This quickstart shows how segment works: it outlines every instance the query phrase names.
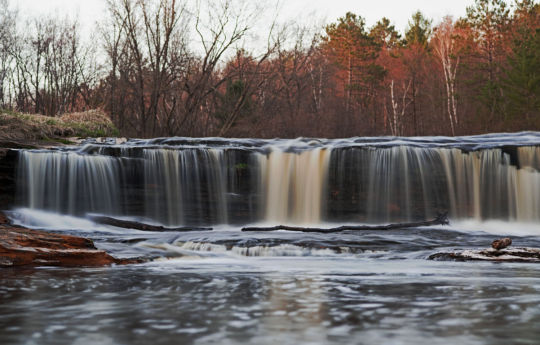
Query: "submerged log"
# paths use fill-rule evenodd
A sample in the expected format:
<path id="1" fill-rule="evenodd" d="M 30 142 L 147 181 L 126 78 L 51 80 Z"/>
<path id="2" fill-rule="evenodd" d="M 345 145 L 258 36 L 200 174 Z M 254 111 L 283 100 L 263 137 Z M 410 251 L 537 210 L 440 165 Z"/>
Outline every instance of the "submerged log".
<path id="1" fill-rule="evenodd" d="M 106 216 L 90 216 L 89 219 L 99 224 L 108 225 L 122 228 L 153 232 L 180 231 L 209 231 L 213 229 L 210 227 L 167 227 L 155 225 L 148 224 L 140 222 L 124 220 Z"/>
<path id="2" fill-rule="evenodd" d="M 321 228 L 299 227 L 281 225 L 270 227 L 246 227 L 242 228 L 242 231 L 276 231 L 281 230 L 302 232 L 325 233 L 332 233 L 346 231 L 389 230 L 409 228 L 424 226 L 441 225 L 445 225 L 449 224 L 447 216 L 447 212 L 440 214 L 434 219 L 426 221 L 402 223 L 394 223 L 383 225 L 361 225 L 357 226 L 351 225 L 347 225 L 331 228 Z"/>
<path id="3" fill-rule="evenodd" d="M 92 266 L 104 266 L 114 264 L 127 264 L 141 262 L 139 259 L 117 259 L 103 251 L 96 248 L 91 240 L 84 238 L 73 236 L 55 234 L 42 231 L 28 229 L 9 225 L 6 217 L 0 211 L 0 267 L 35 266 L 58 266 L 69 267 Z"/>

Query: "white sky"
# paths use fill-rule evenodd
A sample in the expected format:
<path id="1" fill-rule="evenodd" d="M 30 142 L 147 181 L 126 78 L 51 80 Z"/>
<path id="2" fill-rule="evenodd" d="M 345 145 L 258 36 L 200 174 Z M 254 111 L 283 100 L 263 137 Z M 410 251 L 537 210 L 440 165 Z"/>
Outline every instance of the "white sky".
<path id="1" fill-rule="evenodd" d="M 281 0 L 282 13 L 281 19 L 297 19 L 301 21 L 313 21 L 314 17 L 326 19 L 326 22 L 331 22 L 342 16 L 348 11 L 358 14 L 365 18 L 369 27 L 384 16 L 388 17 L 399 31 L 403 32 L 412 13 L 419 9 L 436 23 L 447 14 L 455 17 L 464 16 L 466 7 L 473 4 L 475 0 Z M 70 16 L 78 15 L 84 30 L 88 31 L 92 30 L 93 24 L 102 17 L 105 9 L 105 0 L 10 0 L 11 6 L 17 6 L 23 15 L 50 14 L 66 14 Z"/>

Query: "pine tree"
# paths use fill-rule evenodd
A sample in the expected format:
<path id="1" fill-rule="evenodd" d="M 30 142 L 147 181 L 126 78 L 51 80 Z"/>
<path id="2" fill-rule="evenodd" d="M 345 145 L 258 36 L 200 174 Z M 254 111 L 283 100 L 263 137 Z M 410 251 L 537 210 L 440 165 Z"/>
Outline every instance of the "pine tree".
<path id="1" fill-rule="evenodd" d="M 520 118 L 524 119 L 526 125 L 533 125 L 539 122 L 540 118 L 540 5 L 534 4 L 528 0 L 520 2 L 513 18 L 514 34 L 514 38 L 512 44 L 512 52 L 508 55 L 507 64 L 502 82 L 502 87 L 505 97 L 506 102 L 505 107 L 506 121 L 519 122 Z"/>

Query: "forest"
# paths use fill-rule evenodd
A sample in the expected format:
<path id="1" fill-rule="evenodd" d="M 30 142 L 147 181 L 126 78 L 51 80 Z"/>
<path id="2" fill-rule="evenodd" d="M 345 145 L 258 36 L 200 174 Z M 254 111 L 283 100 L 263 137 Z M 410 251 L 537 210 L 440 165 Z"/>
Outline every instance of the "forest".
<path id="1" fill-rule="evenodd" d="M 97 22 L 90 39 L 84 38 L 78 19 L 59 16 L 30 17 L 20 12 L 7 0 L 0 0 L 0 107 L 7 111 L 58 116 L 71 112 L 100 109 L 109 116 L 123 136 L 138 137 L 181 136 L 269 137 L 317 137 L 459 135 L 530 130 L 540 130 L 540 5 L 532 0 L 517 0 L 511 3 L 500 0 L 476 0 L 463 18 L 445 17 L 441 22 L 434 22 L 419 10 L 413 14 L 405 31 L 400 33 L 389 18 L 383 18 L 369 28 L 361 14 L 347 13 L 333 22 L 304 24 L 279 21 L 279 14 L 253 2 L 237 0 L 202 0 L 193 4 L 175 0 L 107 0 L 106 16 Z M 261 29 L 262 18 L 271 20 Z"/>

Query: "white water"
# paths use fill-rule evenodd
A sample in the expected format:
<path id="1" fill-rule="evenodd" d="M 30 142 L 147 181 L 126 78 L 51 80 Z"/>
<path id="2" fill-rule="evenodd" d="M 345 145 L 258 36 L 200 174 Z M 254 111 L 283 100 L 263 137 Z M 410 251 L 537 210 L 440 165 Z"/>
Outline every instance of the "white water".
<path id="1" fill-rule="evenodd" d="M 124 234 L 128 233 L 139 234 L 145 234 L 148 232 L 142 231 L 125 229 L 116 227 L 98 224 L 85 218 L 70 216 L 57 213 L 27 208 L 18 208 L 11 211 L 5 211 L 15 225 L 36 229 L 44 229 L 60 231 L 85 232 L 89 233 L 98 232 L 102 232 L 116 234 Z M 458 231 L 468 233 L 483 233 L 496 235 L 537 236 L 540 234 L 540 223 L 536 222 L 523 222 L 492 220 L 485 221 L 472 219 L 464 220 L 451 221 L 449 225 L 445 226 L 423 227 L 421 228 L 445 229 Z M 240 228 L 228 225 L 220 225 L 213 228 L 213 233 L 237 233 L 241 234 Z M 184 249 L 197 250 L 215 250 L 220 251 L 219 247 L 226 251 L 225 247 L 219 246 L 209 248 L 197 248 L 189 246 L 200 246 L 200 242 L 187 242 L 182 245 Z M 329 228 L 344 224 L 331 223 L 325 222 L 317 225 L 322 228 Z M 249 224 L 255 226 L 270 226 L 275 223 L 263 223 Z M 275 233 L 288 234 L 288 231 Z"/>

